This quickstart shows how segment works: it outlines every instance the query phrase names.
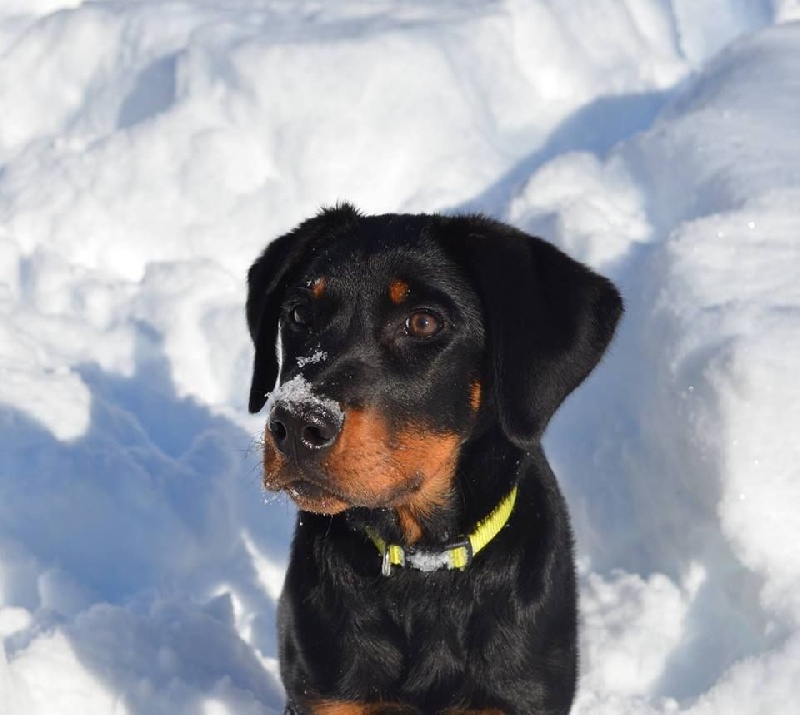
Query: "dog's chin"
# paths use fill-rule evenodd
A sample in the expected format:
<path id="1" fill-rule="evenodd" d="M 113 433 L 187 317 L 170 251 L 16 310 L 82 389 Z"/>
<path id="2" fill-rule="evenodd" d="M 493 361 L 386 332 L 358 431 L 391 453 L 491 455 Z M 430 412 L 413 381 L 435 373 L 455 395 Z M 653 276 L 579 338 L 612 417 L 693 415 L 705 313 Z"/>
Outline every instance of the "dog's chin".
<path id="1" fill-rule="evenodd" d="M 353 506 L 347 500 L 317 484 L 303 479 L 299 479 L 289 483 L 282 488 L 301 510 L 311 512 L 328 515 L 337 514 Z"/>
<path id="2" fill-rule="evenodd" d="M 314 478 L 302 472 L 289 474 L 285 472 L 265 482 L 265 487 L 271 491 L 284 491 L 302 511 L 333 515 L 354 507 L 373 509 L 397 508 L 403 506 L 420 491 L 423 481 L 422 475 L 416 473 L 384 493 L 375 493 L 363 488 L 351 493 L 345 490 L 337 489 L 335 481 L 330 486 L 321 484 L 319 478 Z"/>

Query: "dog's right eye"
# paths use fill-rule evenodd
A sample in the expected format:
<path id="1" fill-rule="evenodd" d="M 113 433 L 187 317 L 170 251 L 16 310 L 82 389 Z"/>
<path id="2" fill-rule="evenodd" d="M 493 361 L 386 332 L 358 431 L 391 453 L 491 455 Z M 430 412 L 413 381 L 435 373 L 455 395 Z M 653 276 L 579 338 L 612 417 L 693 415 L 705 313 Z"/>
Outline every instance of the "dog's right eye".
<path id="1" fill-rule="evenodd" d="M 300 303 L 296 305 L 289 310 L 289 318 L 292 324 L 300 328 L 309 328 L 313 320 L 313 312 L 309 305 Z"/>
<path id="2" fill-rule="evenodd" d="M 432 337 L 439 333 L 443 326 L 443 321 L 436 315 L 431 312 L 421 310 L 411 314 L 406 321 L 404 326 L 406 335 L 416 338 L 425 339 Z"/>

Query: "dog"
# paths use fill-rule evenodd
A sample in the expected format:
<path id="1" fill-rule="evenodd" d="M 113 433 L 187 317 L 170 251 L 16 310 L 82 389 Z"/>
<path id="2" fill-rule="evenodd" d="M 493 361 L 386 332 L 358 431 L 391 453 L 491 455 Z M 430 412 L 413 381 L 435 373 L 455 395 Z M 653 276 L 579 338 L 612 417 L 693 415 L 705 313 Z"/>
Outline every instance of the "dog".
<path id="1" fill-rule="evenodd" d="M 253 414 L 267 407 L 263 451 L 264 487 L 286 493 L 300 507 L 278 613 L 279 662 L 289 713 L 323 715 L 568 713 L 574 698 L 578 670 L 576 582 L 571 528 L 566 504 L 542 450 L 541 437 L 555 410 L 600 362 L 624 308 L 616 286 L 545 241 L 482 215 L 363 215 L 349 203 L 325 209 L 268 245 L 249 270 L 246 318 L 256 352 L 248 407 Z"/>

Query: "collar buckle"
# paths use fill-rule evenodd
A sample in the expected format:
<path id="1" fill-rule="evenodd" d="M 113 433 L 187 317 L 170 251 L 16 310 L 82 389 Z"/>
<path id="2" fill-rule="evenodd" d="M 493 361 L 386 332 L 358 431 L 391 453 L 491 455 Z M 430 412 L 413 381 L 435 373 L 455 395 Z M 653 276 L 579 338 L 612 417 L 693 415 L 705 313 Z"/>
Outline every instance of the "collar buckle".
<path id="1" fill-rule="evenodd" d="M 474 550 L 470 538 L 466 538 L 456 541 L 450 543 L 447 548 L 452 566 L 452 568 L 463 571 L 472 563 L 474 556 Z M 463 548 L 463 554 L 461 551 Z"/>

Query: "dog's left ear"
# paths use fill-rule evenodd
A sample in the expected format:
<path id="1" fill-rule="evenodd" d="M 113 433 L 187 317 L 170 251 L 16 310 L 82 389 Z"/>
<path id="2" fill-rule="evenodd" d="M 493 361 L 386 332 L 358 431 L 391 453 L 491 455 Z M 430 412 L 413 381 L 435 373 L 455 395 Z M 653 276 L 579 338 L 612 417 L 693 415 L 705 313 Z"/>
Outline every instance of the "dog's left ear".
<path id="1" fill-rule="evenodd" d="M 482 300 L 494 394 L 501 424 L 507 437 L 523 449 L 533 446 L 540 438 L 553 414 L 563 401 L 588 375 L 597 364 L 607 348 L 623 310 L 622 298 L 613 284 L 543 240 L 482 216 L 461 216 L 443 219 L 440 229 L 444 246 L 468 273 Z"/>
<path id="2" fill-rule="evenodd" d="M 250 335 L 255 347 L 254 367 L 249 398 L 249 412 L 254 413 L 259 412 L 266 402 L 267 393 L 273 388 L 278 375 L 279 365 L 276 350 L 276 343 L 282 304 L 287 288 L 299 279 L 303 268 L 313 257 L 323 243 L 333 239 L 340 232 L 352 228 L 359 219 L 358 211 L 351 204 L 340 204 L 333 208 L 324 209 L 316 216 L 302 223 L 292 231 L 272 241 L 249 269 L 246 315 Z"/>

